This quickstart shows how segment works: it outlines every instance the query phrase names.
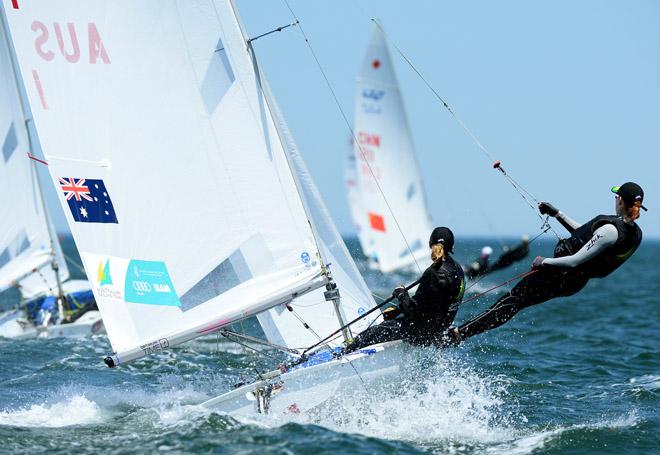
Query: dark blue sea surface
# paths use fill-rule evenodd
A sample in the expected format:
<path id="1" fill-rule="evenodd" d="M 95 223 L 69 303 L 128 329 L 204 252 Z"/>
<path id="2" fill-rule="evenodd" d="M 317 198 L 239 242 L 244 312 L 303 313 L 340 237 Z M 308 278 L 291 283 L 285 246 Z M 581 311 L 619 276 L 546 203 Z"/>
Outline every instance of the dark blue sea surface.
<path id="1" fill-rule="evenodd" d="M 660 242 L 645 240 L 636 254 L 609 278 L 591 281 L 581 293 L 524 310 L 502 328 L 474 338 L 457 349 L 414 349 L 408 369 L 387 388 L 354 391 L 311 415 L 270 415 L 241 420 L 200 408 L 197 404 L 226 390 L 243 376 L 273 366 L 273 360 L 256 356 L 244 347 L 210 336 L 111 371 L 100 361 L 111 349 L 104 335 L 84 340 L 57 339 L 18 341 L 0 339 L 0 453 L 148 453 L 157 451 L 179 453 L 309 454 L 350 453 L 620 454 L 625 453 L 654 454 L 660 453 L 660 266 Z M 484 279 L 470 289 L 472 296 L 527 270 L 535 254 L 550 255 L 552 241 L 535 242 L 528 260 Z M 415 275 L 383 275 L 365 270 L 368 283 L 376 295 L 388 295 L 394 285 L 415 280 Z M 478 255 L 480 247 L 489 242 L 498 254 L 498 240 L 459 240 L 456 247 L 458 260 L 466 261 Z M 489 306 L 500 289 L 461 307 L 457 322 Z M 354 240 L 347 240 L 361 267 L 365 265 Z M 3 306 L 15 304 L 16 294 L 0 295 Z M 260 334 L 254 321 L 245 322 L 247 331 Z M 76 255 L 71 241 L 65 241 L 66 252 Z"/>

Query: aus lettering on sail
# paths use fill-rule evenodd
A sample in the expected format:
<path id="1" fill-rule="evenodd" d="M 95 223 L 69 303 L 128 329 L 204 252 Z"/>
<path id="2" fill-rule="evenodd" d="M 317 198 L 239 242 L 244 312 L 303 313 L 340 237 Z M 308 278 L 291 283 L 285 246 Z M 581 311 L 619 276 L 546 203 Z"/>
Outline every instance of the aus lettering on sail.
<path id="1" fill-rule="evenodd" d="M 81 61 L 81 44 L 79 37 L 86 38 L 87 62 L 91 64 L 96 64 L 100 61 L 104 64 L 110 64 L 111 62 L 95 22 L 89 22 L 85 27 L 69 22 L 65 26 L 55 21 L 50 28 L 42 22 L 35 20 L 31 26 L 31 30 L 36 33 L 35 40 L 35 50 L 42 59 L 49 62 L 54 60 L 57 54 L 54 49 L 59 50 L 59 54 L 70 63 L 77 63 Z M 86 28 L 86 32 L 79 31 Z"/>
<path id="2" fill-rule="evenodd" d="M 46 62 L 55 62 L 62 59 L 66 62 L 73 64 L 84 63 L 95 65 L 99 63 L 109 65 L 111 61 L 97 26 L 94 22 L 89 22 L 84 25 L 67 22 L 66 24 L 55 22 L 48 24 L 35 19 L 30 26 L 35 35 L 34 46 L 37 55 Z M 41 106 L 44 110 L 49 108 L 47 101 L 48 97 L 38 71 L 33 68 L 32 73 L 35 86 L 41 102 Z"/>

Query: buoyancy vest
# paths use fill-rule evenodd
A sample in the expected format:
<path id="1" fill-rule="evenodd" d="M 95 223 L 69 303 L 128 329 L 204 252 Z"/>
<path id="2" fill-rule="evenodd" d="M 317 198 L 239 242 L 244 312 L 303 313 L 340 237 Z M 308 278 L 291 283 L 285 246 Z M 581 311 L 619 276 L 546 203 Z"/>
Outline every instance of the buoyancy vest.
<path id="1" fill-rule="evenodd" d="M 424 272 L 415 295 L 411 298 L 410 307 L 414 309 L 413 320 L 433 328 L 440 332 L 450 325 L 462 300 L 465 289 L 465 277 L 461 266 L 448 255 L 443 261 L 437 261 Z"/>
<path id="2" fill-rule="evenodd" d="M 618 237 L 615 243 L 595 257 L 576 267 L 582 273 L 590 278 L 601 278 L 610 274 L 622 264 L 636 251 L 642 240 L 642 231 L 635 222 L 625 222 L 621 216 L 599 215 L 575 230 L 570 238 L 560 240 L 555 247 L 555 258 L 574 254 L 590 241 L 596 230 L 606 224 L 611 224 L 617 229 Z"/>

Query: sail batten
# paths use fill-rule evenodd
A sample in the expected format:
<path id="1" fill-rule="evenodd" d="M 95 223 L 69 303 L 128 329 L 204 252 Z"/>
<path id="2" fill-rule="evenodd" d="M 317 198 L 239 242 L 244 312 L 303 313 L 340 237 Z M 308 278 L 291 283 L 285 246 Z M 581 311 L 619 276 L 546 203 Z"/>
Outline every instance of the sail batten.
<path id="1" fill-rule="evenodd" d="M 362 249 L 376 267 L 384 272 L 415 266 L 415 271 L 426 266 L 429 261 L 424 245 L 431 228 L 423 184 L 405 111 L 402 98 L 385 38 L 381 30 L 376 25 L 357 80 L 354 126 L 355 138 L 345 166 L 345 181 L 351 213 Z"/>

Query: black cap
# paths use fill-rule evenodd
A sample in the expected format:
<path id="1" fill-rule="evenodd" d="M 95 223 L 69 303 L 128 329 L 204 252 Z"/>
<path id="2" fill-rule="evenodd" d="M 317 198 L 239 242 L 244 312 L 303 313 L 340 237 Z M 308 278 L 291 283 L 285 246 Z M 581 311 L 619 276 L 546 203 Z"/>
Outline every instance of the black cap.
<path id="1" fill-rule="evenodd" d="M 619 196 L 628 206 L 632 206 L 635 202 L 639 201 L 641 203 L 643 202 L 644 194 L 643 189 L 637 184 L 633 182 L 627 182 L 620 186 L 611 187 L 611 191 Z M 641 208 L 647 212 L 647 208 L 642 205 Z"/>
<path id="2" fill-rule="evenodd" d="M 453 253 L 454 241 L 454 236 L 452 232 L 449 228 L 445 227 L 436 227 L 432 232 L 429 241 L 429 248 L 438 243 L 442 243 L 448 252 Z"/>

